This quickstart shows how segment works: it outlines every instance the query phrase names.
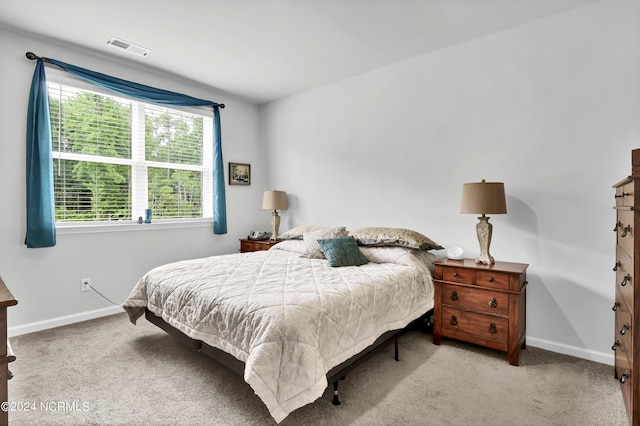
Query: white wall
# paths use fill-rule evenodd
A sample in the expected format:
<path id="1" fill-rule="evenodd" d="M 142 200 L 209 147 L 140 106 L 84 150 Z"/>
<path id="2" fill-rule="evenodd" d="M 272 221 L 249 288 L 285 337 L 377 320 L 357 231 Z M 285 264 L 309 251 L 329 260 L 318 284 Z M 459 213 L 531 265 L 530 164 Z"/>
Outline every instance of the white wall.
<path id="1" fill-rule="evenodd" d="M 508 214 L 493 216 L 494 232 L 491 252 L 497 260 L 529 263 L 528 275 L 527 332 L 529 344 L 602 362 L 612 363 L 614 273 L 613 192 L 611 185 L 631 173 L 631 150 L 640 146 L 640 6 L 636 0 L 607 0 L 464 43 L 262 106 L 261 121 L 268 143 L 267 155 L 273 186 L 288 192 L 291 206 L 283 215 L 282 228 L 305 223 L 343 225 L 353 228 L 366 225 L 410 227 L 427 234 L 446 247 L 461 246 L 470 258 L 479 253 L 475 230 L 476 216 L 459 214 L 462 183 L 485 180 L 506 182 Z"/>
<path id="2" fill-rule="evenodd" d="M 93 292 L 83 293 L 79 291 L 81 278 L 90 277 L 95 288 L 114 301 L 122 303 L 140 277 L 150 268 L 169 261 L 239 251 L 238 238 L 245 236 L 249 230 L 268 227 L 270 217 L 261 210 L 262 193 L 267 187 L 267 169 L 259 163 L 258 110 L 256 106 L 237 98 L 158 71 L 137 66 L 129 66 L 125 60 L 117 57 L 112 60 L 69 46 L 37 38 L 0 27 L 0 121 L 0 201 L 0 274 L 20 303 L 8 311 L 10 334 L 18 334 L 121 310 L 110 305 Z M 228 235 L 213 235 L 212 226 L 184 229 L 157 229 L 128 232 L 58 235 L 56 247 L 43 249 L 27 249 L 24 244 L 25 230 L 25 140 L 27 101 L 35 63 L 24 56 L 27 51 L 141 83 L 224 103 L 227 107 L 221 111 L 221 121 L 226 180 L 228 161 L 252 163 L 252 186 L 226 186 Z"/>

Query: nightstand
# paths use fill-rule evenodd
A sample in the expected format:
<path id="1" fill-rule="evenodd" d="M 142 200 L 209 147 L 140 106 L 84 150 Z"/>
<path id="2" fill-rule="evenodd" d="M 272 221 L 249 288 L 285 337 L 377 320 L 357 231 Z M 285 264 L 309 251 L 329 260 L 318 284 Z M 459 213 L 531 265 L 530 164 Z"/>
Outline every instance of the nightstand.
<path id="1" fill-rule="evenodd" d="M 520 347 L 525 348 L 526 332 L 526 274 L 527 264 L 504 262 L 496 262 L 492 265 L 477 264 L 474 259 L 452 260 L 445 258 L 435 261 L 434 281 L 435 287 L 433 344 L 439 345 L 442 337 L 448 337 L 506 352 L 511 365 L 518 365 Z"/>
<path id="2" fill-rule="evenodd" d="M 257 251 L 268 250 L 274 245 L 281 241 L 267 240 L 258 240 L 240 239 L 240 252 L 243 253 Z"/>

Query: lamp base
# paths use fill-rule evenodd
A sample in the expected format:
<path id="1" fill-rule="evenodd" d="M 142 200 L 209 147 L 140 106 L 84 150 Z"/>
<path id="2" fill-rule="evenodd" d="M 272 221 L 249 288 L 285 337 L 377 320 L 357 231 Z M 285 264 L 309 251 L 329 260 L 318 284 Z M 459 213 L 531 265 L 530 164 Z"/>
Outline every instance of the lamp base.
<path id="1" fill-rule="evenodd" d="M 476 225 L 476 229 L 481 251 L 480 255 L 475 259 L 476 263 L 489 265 L 495 263 L 494 259 L 489 252 L 489 248 L 491 240 L 492 232 L 492 224 L 488 222 L 489 218 L 484 215 L 478 218 L 480 222 Z"/>
<path id="2" fill-rule="evenodd" d="M 280 217 L 277 211 L 278 210 L 273 210 L 273 212 L 271 218 L 272 231 L 272 235 L 270 239 L 275 241 L 277 238 L 279 229 L 280 221 Z"/>

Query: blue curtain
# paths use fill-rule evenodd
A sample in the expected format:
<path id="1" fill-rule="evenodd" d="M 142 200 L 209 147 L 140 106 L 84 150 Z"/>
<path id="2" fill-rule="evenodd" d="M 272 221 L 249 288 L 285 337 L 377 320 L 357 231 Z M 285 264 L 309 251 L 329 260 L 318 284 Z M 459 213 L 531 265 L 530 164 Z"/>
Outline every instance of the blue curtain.
<path id="1" fill-rule="evenodd" d="M 44 66 L 41 60 L 38 60 L 32 81 L 29 99 L 27 122 L 27 155 L 26 159 L 27 203 L 26 233 L 25 244 L 30 248 L 52 247 L 56 244 L 53 180 L 53 162 L 51 154 L 51 132 L 48 97 Z"/>
<path id="2" fill-rule="evenodd" d="M 27 159 L 28 165 L 27 192 L 34 195 L 28 196 L 27 247 L 46 247 L 55 245 L 55 219 L 54 219 L 50 124 L 46 83 L 43 60 L 93 84 L 114 92 L 144 101 L 165 105 L 184 106 L 212 106 L 214 114 L 213 142 L 214 146 L 214 174 L 213 178 L 214 204 L 214 234 L 227 234 L 226 209 L 219 106 L 217 103 L 124 80 L 48 58 L 42 58 L 37 60 L 29 103 L 29 117 L 27 139 L 28 146 Z M 39 211 L 30 228 L 29 211 Z M 35 173 L 29 170 L 29 163 L 39 168 Z M 38 245 L 30 245 L 29 241 L 33 241 Z M 49 167 L 42 167 L 43 163 L 47 163 Z M 34 97 L 34 87 L 37 87 L 36 93 Z"/>
<path id="3" fill-rule="evenodd" d="M 225 195 L 224 177 L 222 153 L 221 138 L 220 113 L 218 107 L 214 107 L 214 115 L 213 140 L 214 144 L 213 148 L 214 164 L 213 189 L 214 205 L 214 233 L 219 234 L 227 234 L 226 208 Z"/>

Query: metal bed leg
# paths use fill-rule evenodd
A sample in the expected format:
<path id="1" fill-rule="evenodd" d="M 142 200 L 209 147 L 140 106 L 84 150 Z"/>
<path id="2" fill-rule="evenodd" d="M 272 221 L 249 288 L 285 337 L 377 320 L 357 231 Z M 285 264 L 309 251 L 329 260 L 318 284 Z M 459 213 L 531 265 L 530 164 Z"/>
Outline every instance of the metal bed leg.
<path id="1" fill-rule="evenodd" d="M 339 380 L 345 380 L 345 376 L 341 377 L 340 378 L 340 379 L 335 381 L 333 384 L 334 392 L 334 394 L 332 402 L 333 405 L 340 405 L 341 403 L 339 399 L 338 388 Z"/>
<path id="2" fill-rule="evenodd" d="M 337 406 L 341 404 L 340 400 L 339 399 L 339 391 L 338 393 L 339 380 L 333 382 L 334 395 L 333 396 L 332 404 Z M 396 337 L 395 339 L 394 337 L 394 359 L 399 362 L 399 346 L 398 341 L 400 340 Z M 346 378 L 341 376 L 340 380 L 344 380 Z"/>
<path id="3" fill-rule="evenodd" d="M 399 351 L 398 342 L 398 338 L 395 338 L 394 341 L 394 357 L 396 361 L 399 361 Z"/>
<path id="4" fill-rule="evenodd" d="M 338 387 L 339 381 L 335 381 L 333 384 L 334 392 L 332 403 L 332 404 L 336 406 L 341 404 L 338 393 Z"/>

